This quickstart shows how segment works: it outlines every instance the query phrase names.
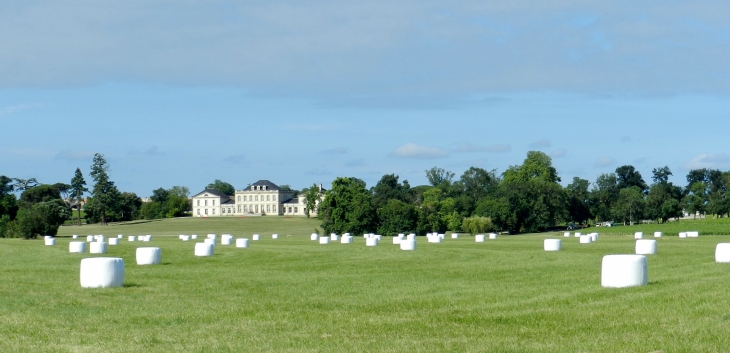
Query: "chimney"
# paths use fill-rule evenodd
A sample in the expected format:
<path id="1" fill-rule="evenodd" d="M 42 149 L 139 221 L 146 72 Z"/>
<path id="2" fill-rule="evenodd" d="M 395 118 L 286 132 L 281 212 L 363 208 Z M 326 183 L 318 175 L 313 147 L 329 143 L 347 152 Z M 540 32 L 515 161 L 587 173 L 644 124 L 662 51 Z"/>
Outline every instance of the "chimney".
<path id="1" fill-rule="evenodd" d="M 321 193 L 322 189 L 322 184 L 319 184 L 319 190 Z"/>

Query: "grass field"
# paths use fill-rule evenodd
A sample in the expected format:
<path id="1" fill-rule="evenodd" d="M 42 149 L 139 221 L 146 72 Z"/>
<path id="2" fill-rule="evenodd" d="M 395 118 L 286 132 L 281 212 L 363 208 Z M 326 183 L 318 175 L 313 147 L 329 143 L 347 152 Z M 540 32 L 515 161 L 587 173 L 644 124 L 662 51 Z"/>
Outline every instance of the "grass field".
<path id="1" fill-rule="evenodd" d="M 364 239 L 357 237 L 354 244 L 316 245 L 308 236 L 320 222 L 297 218 L 261 217 L 241 219 L 176 219 L 107 226 L 62 227 L 57 247 L 44 247 L 41 240 L 0 239 L 0 352 L 197 352 L 286 351 L 337 352 L 364 351 L 617 352 L 730 352 L 730 265 L 714 264 L 714 248 L 718 242 L 730 242 L 730 236 L 703 236 L 691 239 L 659 238 L 659 254 L 649 256 L 649 286 L 637 288 L 605 289 L 600 287 L 600 265 L 603 254 L 633 253 L 633 236 L 603 236 L 594 244 L 578 244 L 577 238 L 563 238 L 563 251 L 555 253 L 542 252 L 542 241 L 547 234 L 508 236 L 478 244 L 469 236 L 432 245 L 419 238 L 417 251 L 403 252 L 387 238 L 377 247 L 364 247 Z M 125 287 L 112 289 L 81 289 L 79 283 L 79 261 L 90 254 L 68 254 L 68 235 L 73 234 L 153 234 L 152 243 L 128 243 L 109 248 L 108 256 L 123 257 L 126 265 Z M 177 234 L 229 233 L 248 237 L 255 232 L 264 236 L 247 250 L 218 245 L 212 258 L 194 258 L 193 243 L 177 240 Z M 161 246 L 163 265 L 142 267 L 135 264 L 135 248 L 139 246 Z M 275 231 L 282 237 L 274 241 L 269 235 Z"/>
<path id="2" fill-rule="evenodd" d="M 705 219 L 685 219 L 659 224 L 648 224 L 624 225 L 618 224 L 614 227 L 598 227 L 585 229 L 588 231 L 611 235 L 621 235 L 634 234 L 634 232 L 641 231 L 647 234 L 652 234 L 656 231 L 661 231 L 666 236 L 677 236 L 679 232 L 692 231 L 698 231 L 703 235 L 725 235 L 730 234 L 730 218 L 721 218 L 713 219 L 709 217 Z"/>

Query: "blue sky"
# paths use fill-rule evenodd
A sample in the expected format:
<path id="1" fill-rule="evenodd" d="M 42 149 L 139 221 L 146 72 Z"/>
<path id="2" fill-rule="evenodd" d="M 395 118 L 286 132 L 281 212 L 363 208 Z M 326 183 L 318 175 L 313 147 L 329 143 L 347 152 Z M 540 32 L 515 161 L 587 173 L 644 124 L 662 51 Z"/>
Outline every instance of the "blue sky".
<path id="1" fill-rule="evenodd" d="M 730 170 L 728 135 L 730 104 L 730 34 L 729 5 L 722 2 L 599 2 L 556 1 L 538 5 L 530 1 L 370 2 L 192 1 L 181 2 L 153 1 L 32 1 L 0 4 L 0 174 L 47 182 L 69 182 L 76 167 L 88 173 L 94 151 L 105 154 L 111 166 L 111 177 L 122 190 L 148 197 L 154 188 L 185 185 L 195 193 L 217 178 L 241 188 L 261 178 L 302 189 L 314 183 L 328 184 L 338 176 L 357 176 L 372 185 L 384 174 L 394 173 L 416 185 L 426 183 L 424 170 L 437 165 L 459 175 L 471 166 L 504 171 L 508 166 L 521 163 L 529 149 L 549 153 L 564 182 L 577 176 L 591 180 L 624 164 L 635 165 L 649 182 L 652 168 L 668 165 L 681 185 L 688 169 L 706 167 Z"/>

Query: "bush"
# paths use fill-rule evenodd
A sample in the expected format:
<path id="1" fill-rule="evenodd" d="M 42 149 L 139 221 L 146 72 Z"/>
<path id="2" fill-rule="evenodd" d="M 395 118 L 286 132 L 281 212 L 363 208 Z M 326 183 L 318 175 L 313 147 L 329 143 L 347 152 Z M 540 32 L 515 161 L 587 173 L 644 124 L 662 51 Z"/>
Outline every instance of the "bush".
<path id="1" fill-rule="evenodd" d="M 59 227 L 70 215 L 70 209 L 60 200 L 51 200 L 53 201 L 41 202 L 33 205 L 29 207 L 25 207 L 20 210 L 17 215 L 17 234 L 27 239 L 45 235 L 56 235 Z"/>
<path id="2" fill-rule="evenodd" d="M 471 234 L 477 234 L 492 231 L 495 229 L 490 218 L 486 217 L 474 216 L 475 217 L 464 218 L 461 226 L 463 230 Z"/>

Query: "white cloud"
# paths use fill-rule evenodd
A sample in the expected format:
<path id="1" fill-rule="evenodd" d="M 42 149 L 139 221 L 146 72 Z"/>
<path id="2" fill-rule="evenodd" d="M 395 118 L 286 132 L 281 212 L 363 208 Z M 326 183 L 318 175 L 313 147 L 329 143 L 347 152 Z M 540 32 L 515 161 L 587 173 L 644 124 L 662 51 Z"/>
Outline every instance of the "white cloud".
<path id="1" fill-rule="evenodd" d="M 562 148 L 558 148 L 558 149 L 553 150 L 550 154 L 551 157 L 556 158 L 561 158 L 566 156 L 567 152 L 566 150 Z"/>
<path id="2" fill-rule="evenodd" d="M 463 143 L 453 150 L 455 152 L 492 152 L 494 153 L 507 152 L 511 151 L 511 145 L 507 144 L 495 144 L 487 146 L 480 146 L 469 143 Z"/>
<path id="3" fill-rule="evenodd" d="M 594 162 L 594 167 L 600 167 L 598 168 L 611 166 L 616 164 L 616 160 L 614 158 L 606 156 L 603 156 L 599 158 Z"/>
<path id="4" fill-rule="evenodd" d="M 546 148 L 551 147 L 551 142 L 547 139 L 541 139 L 530 144 L 529 147 L 532 148 Z"/>
<path id="5" fill-rule="evenodd" d="M 408 143 L 398 148 L 393 152 L 393 156 L 398 157 L 405 158 L 426 159 L 430 159 L 443 158 L 449 156 L 449 151 L 440 148 L 424 146 L 412 143 Z"/>
<path id="6" fill-rule="evenodd" d="M 730 155 L 723 153 L 718 153 L 716 154 L 702 154 L 697 156 L 691 160 L 684 164 L 684 168 L 689 170 L 694 169 L 708 168 L 717 169 L 730 169 Z"/>

